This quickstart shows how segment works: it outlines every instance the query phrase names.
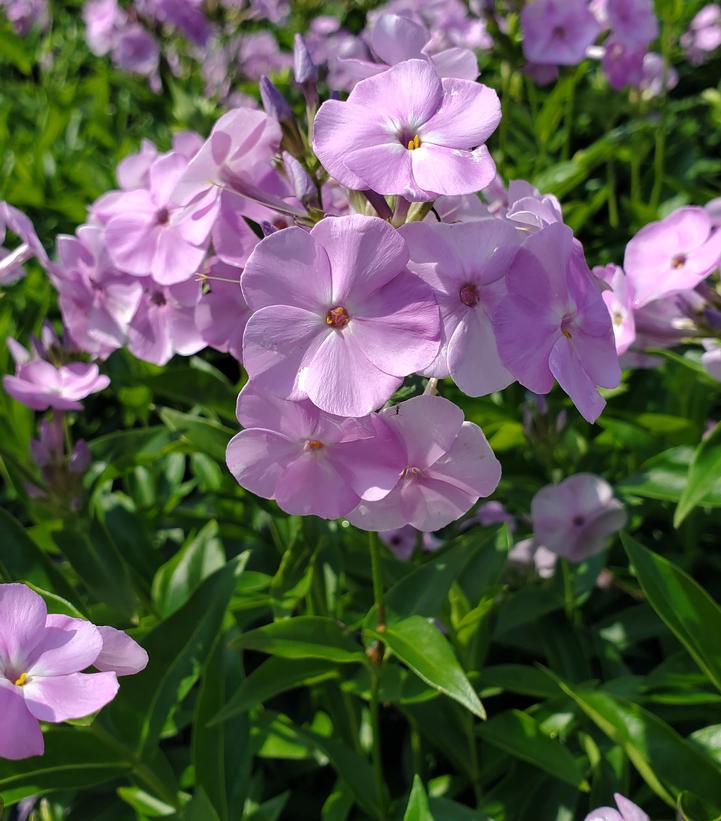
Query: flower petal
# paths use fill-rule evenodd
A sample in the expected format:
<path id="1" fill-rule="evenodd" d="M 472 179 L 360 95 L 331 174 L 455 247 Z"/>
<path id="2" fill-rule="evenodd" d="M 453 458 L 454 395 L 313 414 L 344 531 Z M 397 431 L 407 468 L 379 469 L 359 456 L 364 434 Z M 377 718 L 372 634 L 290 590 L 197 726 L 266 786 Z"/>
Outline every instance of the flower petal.
<path id="1" fill-rule="evenodd" d="M 313 515 L 328 519 L 334 519 L 346 515 L 357 505 L 359 498 L 343 475 L 339 473 L 334 464 L 322 449 L 303 454 L 290 465 L 286 467 L 279 479 L 276 490 L 276 500 L 281 509 L 292 515 Z"/>
<path id="2" fill-rule="evenodd" d="M 475 497 L 474 502 L 480 497 L 489 496 L 496 488 L 501 477 L 501 465 L 489 445 L 481 429 L 473 423 L 466 421 L 449 451 L 432 465 L 425 475 L 449 484 Z"/>
<path id="3" fill-rule="evenodd" d="M 26 672 L 31 676 L 60 676 L 81 671 L 93 664 L 101 651 L 103 644 L 102 638 L 96 627 L 88 621 L 63 615 L 50 614 L 47 618 L 46 627 L 41 640 L 35 647 Z"/>
<path id="4" fill-rule="evenodd" d="M 453 78 L 442 79 L 443 91 L 443 100 L 440 107 L 435 113 L 423 126 L 420 137 L 423 144 L 429 143 L 450 148 L 470 149 L 485 143 L 498 126 L 501 118 L 501 106 L 497 93 L 492 89 L 475 81 Z"/>
<path id="5" fill-rule="evenodd" d="M 19 760 L 44 754 L 44 741 L 38 722 L 29 712 L 22 694 L 22 689 L 14 686 L 6 680 L 0 677 L 0 716 L 2 716 L 2 732 L 0 732 L 0 758 L 12 760 Z"/>
<path id="6" fill-rule="evenodd" d="M 20 672 L 25 672 L 22 668 L 27 662 L 34 648 L 43 637 L 47 616 L 47 609 L 43 598 L 25 585 L 15 583 L 0 585 L 0 661 Z"/>
<path id="7" fill-rule="evenodd" d="M 458 195 L 475 193 L 487 187 L 496 176 L 496 166 L 484 144 L 472 151 L 438 145 L 428 142 L 422 142 L 420 148 L 410 152 L 413 176 L 418 186 L 425 191 L 438 195 Z"/>
<path id="8" fill-rule="evenodd" d="M 264 429 L 252 428 L 241 431 L 230 440 L 226 452 L 226 462 L 231 473 L 242 487 L 263 498 L 270 499 L 275 498 L 278 481 L 288 469 L 291 463 L 303 454 L 300 445 L 279 433 Z"/>
<path id="9" fill-rule="evenodd" d="M 105 706 L 116 696 L 119 687 L 115 672 L 81 673 L 52 677 L 31 677 L 22 689 L 27 707 L 34 717 L 41 721 L 56 723 L 88 716 Z"/>
<path id="10" fill-rule="evenodd" d="M 570 343 L 565 337 L 561 337 L 554 345 L 549 356 L 549 367 L 561 387 L 570 397 L 583 417 L 589 422 L 594 423 L 607 403 L 600 395 L 596 386 L 585 370 L 577 354 Z"/>
<path id="11" fill-rule="evenodd" d="M 463 413 L 460 408 L 448 400 L 438 396 L 421 395 L 384 410 L 382 416 L 400 437 L 405 446 L 407 457 L 406 466 L 422 468 L 429 467 L 450 450 L 463 425 Z"/>
<path id="12" fill-rule="evenodd" d="M 514 381 L 513 375 L 503 364 L 498 353 L 495 335 L 492 324 L 481 304 L 468 309 L 463 319 L 458 324 L 448 344 L 447 359 L 451 376 L 460 389 L 469 396 L 484 396 L 503 389 Z"/>
<path id="13" fill-rule="evenodd" d="M 98 626 L 98 631 L 102 640 L 102 649 L 93 665 L 102 672 L 113 672 L 118 676 L 132 675 L 141 672 L 147 665 L 149 659 L 146 650 L 124 632 L 109 626 Z"/>

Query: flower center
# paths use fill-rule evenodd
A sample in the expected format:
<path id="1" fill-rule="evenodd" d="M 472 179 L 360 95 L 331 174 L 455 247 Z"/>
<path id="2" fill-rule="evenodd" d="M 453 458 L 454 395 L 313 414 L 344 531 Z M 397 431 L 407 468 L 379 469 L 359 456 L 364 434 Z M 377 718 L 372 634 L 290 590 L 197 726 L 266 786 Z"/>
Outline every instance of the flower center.
<path id="1" fill-rule="evenodd" d="M 401 478 L 414 478 L 421 473 L 421 469 L 417 467 L 410 466 L 405 468 L 401 474 Z"/>
<path id="2" fill-rule="evenodd" d="M 162 225 L 168 224 L 169 220 L 169 212 L 167 208 L 163 207 L 157 211 L 156 216 L 156 220 L 157 224 Z"/>
<path id="3" fill-rule="evenodd" d="M 685 254 L 678 254 L 672 258 L 671 263 L 673 269 L 679 269 L 685 266 L 686 262 L 687 262 L 687 258 Z"/>
<path id="4" fill-rule="evenodd" d="M 324 448 L 324 444 L 319 440 L 312 439 L 314 440 L 307 440 L 305 444 L 305 448 L 312 451 L 319 450 Z"/>
<path id="5" fill-rule="evenodd" d="M 620 326 L 623 324 L 624 318 L 623 314 L 620 311 L 616 311 L 613 316 L 613 322 L 616 326 Z"/>
<path id="6" fill-rule="evenodd" d="M 157 306 L 162 306 L 166 304 L 166 300 L 165 297 L 161 291 L 153 291 L 150 297 L 150 301 Z"/>
<path id="7" fill-rule="evenodd" d="M 336 329 L 341 329 L 345 327 L 350 320 L 350 316 L 344 307 L 338 306 L 327 311 L 325 322 L 329 326 Z"/>
<path id="8" fill-rule="evenodd" d="M 420 147 L 421 143 L 419 135 L 416 133 L 413 137 L 403 141 L 406 145 L 408 150 L 414 150 Z"/>
<path id="9" fill-rule="evenodd" d="M 552 32 L 552 36 L 557 39 L 564 39 L 566 36 L 566 31 L 564 27 L 560 25 L 558 25 L 553 28 Z"/>
<path id="10" fill-rule="evenodd" d="M 570 340 L 573 336 L 572 332 L 574 329 L 574 325 L 575 315 L 567 315 L 563 317 L 561 324 L 561 330 L 564 337 Z"/>
<path id="11" fill-rule="evenodd" d="M 576 527 L 580 527 L 584 525 L 585 523 L 585 517 L 581 515 L 575 515 L 572 520 L 572 524 Z"/>
<path id="12" fill-rule="evenodd" d="M 28 681 L 28 677 L 27 673 L 23 672 L 15 681 L 13 685 L 21 687 L 25 685 Z"/>
<path id="13" fill-rule="evenodd" d="M 477 305 L 480 299 L 476 285 L 472 283 L 469 283 L 462 286 L 459 292 L 460 301 L 466 306 L 471 307 Z"/>

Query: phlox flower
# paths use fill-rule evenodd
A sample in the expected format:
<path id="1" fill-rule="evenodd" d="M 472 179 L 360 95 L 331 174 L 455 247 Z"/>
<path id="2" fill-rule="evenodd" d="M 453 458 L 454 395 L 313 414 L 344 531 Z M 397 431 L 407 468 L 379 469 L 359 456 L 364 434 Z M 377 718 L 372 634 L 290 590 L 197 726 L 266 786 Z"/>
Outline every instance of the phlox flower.
<path id="1" fill-rule="evenodd" d="M 202 295 L 195 308 L 194 324 L 206 344 L 218 350 L 229 353 L 242 363 L 242 340 L 247 320 L 250 315 L 250 311 L 243 297 L 240 285 L 240 269 L 226 264 L 216 259 L 209 267 L 208 291 Z"/>
<path id="2" fill-rule="evenodd" d="M 662 220 L 650 223 L 640 230 L 627 245 L 623 266 L 633 286 L 635 294 L 634 307 L 639 308 L 653 301 L 696 286 L 718 266 L 721 259 L 721 231 L 715 230 L 709 214 L 702 207 L 682 207 Z"/>
<path id="3" fill-rule="evenodd" d="M 710 376 L 721 382 L 721 345 L 718 340 L 712 339 L 701 340 L 705 351 L 701 358 L 702 364 Z"/>
<path id="4" fill-rule="evenodd" d="M 666 61 L 660 54 L 649 52 L 643 58 L 643 76 L 639 85 L 643 100 L 653 99 L 674 88 L 678 83 L 678 73 L 675 68 Z"/>
<path id="5" fill-rule="evenodd" d="M 24 276 L 25 272 L 22 266 L 26 261 L 36 257 L 41 266 L 47 270 L 51 267 L 47 254 L 39 240 L 31 220 L 22 212 L 5 202 L 0 201 L 0 284 L 5 285 L 11 284 Z M 11 250 L 1 247 L 5 237 L 7 229 L 20 240 L 20 244 Z"/>
<path id="6" fill-rule="evenodd" d="M 509 183 L 507 195 L 507 206 L 505 212 L 505 218 L 516 226 L 519 230 L 529 233 L 542 229 L 546 225 L 563 221 L 562 209 L 559 200 L 552 194 L 542 195 L 539 190 L 524 180 L 513 180 Z"/>
<path id="7" fill-rule="evenodd" d="M 602 66 L 611 87 L 616 90 L 620 90 L 627 86 L 637 87 L 641 84 L 644 74 L 644 68 L 645 46 L 630 45 L 612 35 L 605 43 L 602 61 Z"/>
<path id="8" fill-rule="evenodd" d="M 85 225 L 78 228 L 76 236 L 60 235 L 57 239 L 58 262 L 53 269 L 53 279 L 59 294 L 59 303 L 65 325 L 77 346 L 91 355 L 104 358 L 125 344 L 130 323 L 139 305 L 143 291 L 142 284 L 137 278 L 120 273 L 111 262 L 106 248 L 103 229 L 97 226 Z"/>
<path id="9" fill-rule="evenodd" d="M 644 50 L 647 45 L 658 36 L 658 21 L 655 14 L 652 0 L 607 0 L 606 9 L 609 25 L 612 30 L 614 40 L 622 43 L 630 49 L 639 48 Z"/>
<path id="10" fill-rule="evenodd" d="M 344 88 L 350 90 L 357 81 L 385 71 L 388 67 L 408 59 L 430 59 L 441 77 L 454 77 L 474 81 L 478 75 L 478 64 L 475 54 L 469 49 L 456 46 L 427 56 L 426 48 L 431 39 L 431 34 L 424 25 L 402 16 L 394 14 L 382 14 L 369 23 L 367 35 L 368 43 L 376 62 L 355 57 L 338 58 L 336 69 L 349 80 Z"/>
<path id="11" fill-rule="evenodd" d="M 352 524 L 364 530 L 388 531 L 409 524 L 418 530 L 429 532 L 443 528 L 467 512 L 478 499 L 490 495 L 495 489 L 501 477 L 501 467 L 478 425 L 464 421 L 462 411 L 450 401 L 438 396 L 418 396 L 382 411 L 380 415 L 398 436 L 405 450 L 401 477 L 397 485 L 385 498 L 378 501 L 364 501 L 347 517 Z"/>
<path id="12" fill-rule="evenodd" d="M 489 184 L 495 175 L 495 165 L 484 143 L 500 122 L 500 104 L 495 91 L 481 84 L 461 79 L 441 79 L 430 61 L 411 59 L 399 63 L 383 73 L 358 82 L 346 101 L 328 100 L 322 104 L 314 122 L 314 151 L 328 172 L 346 187 L 359 190 L 370 189 L 384 195 L 401 195 L 412 201 L 432 200 L 438 196 L 475 193 Z"/>
<path id="13" fill-rule="evenodd" d="M 534 0 L 524 7 L 521 16 L 524 55 L 529 62 L 538 64 L 575 65 L 583 60 L 587 49 L 594 41 L 602 29 L 597 20 L 588 8 L 587 0 Z"/>
<path id="14" fill-rule="evenodd" d="M 627 516 L 623 504 L 614 497 L 612 487 L 600 477 L 586 473 L 580 473 L 569 477 L 557 485 L 549 485 L 541 489 L 533 498 L 531 508 L 535 542 L 559 555 L 576 563 L 604 550 L 610 536 L 624 526 Z"/>
<path id="15" fill-rule="evenodd" d="M 160 58 L 160 45 L 154 36 L 143 26 L 139 23 L 129 23 L 119 30 L 115 39 L 112 51 L 112 60 L 121 68 L 127 71 L 152 78 L 156 74 Z"/>
<path id="16" fill-rule="evenodd" d="M 620 794 L 615 792 L 614 800 L 618 809 L 607 807 L 602 807 L 592 811 L 587 815 L 584 821 L 650 821 L 649 816 L 635 804 Z"/>
<path id="17" fill-rule="evenodd" d="M 505 293 L 505 276 L 520 243 L 520 237 L 512 225 L 501 220 L 490 218 L 467 223 L 444 224 L 412 223 L 402 227 L 401 232 L 408 245 L 410 256 L 408 267 L 432 288 L 440 308 L 443 328 L 441 348 L 435 360 L 425 371 L 426 375 L 437 377 L 451 376 L 464 393 L 471 396 L 482 396 L 507 387 L 515 379 L 502 363 L 497 350 L 491 315 Z"/>
<path id="18" fill-rule="evenodd" d="M 691 22 L 688 30 L 682 35 L 680 42 L 690 62 L 695 65 L 702 65 L 721 45 L 721 6 L 715 2 L 703 7 L 696 15 Z"/>
<path id="19" fill-rule="evenodd" d="M 610 318 L 595 279 L 587 268 L 580 245 L 575 244 L 571 229 L 560 223 L 554 223 L 533 234 L 518 251 L 506 277 L 507 294 L 500 302 L 492 317 L 501 361 L 521 384 L 538 394 L 549 393 L 555 378 L 587 421 L 595 421 L 605 404 L 596 387 L 616 388 L 621 378 Z"/>
<path id="20" fill-rule="evenodd" d="M 205 347 L 205 342 L 195 322 L 195 311 L 201 295 L 199 284 L 193 280 L 166 287 L 161 286 L 148 277 L 142 281 L 143 295 L 139 306 L 131 322 L 128 334 L 128 348 L 137 358 L 159 365 L 165 365 L 176 353 L 186 356 L 192 355 Z"/>
<path id="21" fill-rule="evenodd" d="M 132 674 L 144 668 L 148 655 L 130 638 L 112 628 L 98 628 L 86 621 L 62 615 L 48 614 L 44 599 L 22 584 L 2 584 L 0 588 L 0 713 L 4 727 L 0 736 L 0 757 L 15 760 L 43 754 L 44 746 L 39 721 L 57 723 L 90 715 L 110 702 L 118 691 L 117 674 Z M 85 669 L 94 664 L 105 671 L 96 673 L 82 673 Z"/>
<path id="22" fill-rule="evenodd" d="M 243 342 L 245 367 L 258 388 L 280 397 L 296 400 L 307 397 L 324 411 L 343 416 L 363 416 L 381 406 L 401 384 L 403 377 L 429 366 L 440 346 L 440 320 L 438 306 L 428 285 L 406 269 L 409 251 L 400 233 L 377 217 L 351 215 L 323 219 L 309 232 L 293 227 L 269 235 L 255 247 L 241 277 L 242 292 L 253 313 L 247 323 Z"/>
<path id="23" fill-rule="evenodd" d="M 110 256 L 117 269 L 136 276 L 151 276 L 159 285 L 170 285 L 188 280 L 197 272 L 206 254 L 207 240 L 216 216 L 215 198 L 198 199 L 186 208 L 174 206 L 171 199 L 176 185 L 185 171 L 188 163 L 182 155 L 171 152 L 156 159 L 148 169 L 148 187 L 124 191 L 114 198 L 110 207 L 112 214 L 106 224 L 105 239 Z"/>
<path id="24" fill-rule="evenodd" d="M 402 561 L 406 561 L 411 558 L 417 546 L 419 533 L 415 528 L 410 525 L 404 525 L 403 527 L 379 532 L 378 536 L 394 555 L 397 558 Z"/>
<path id="25" fill-rule="evenodd" d="M 627 351 L 636 338 L 635 321 L 633 306 L 633 287 L 623 270 L 620 266 L 611 264 L 603 267 L 595 267 L 592 272 L 610 287 L 602 292 L 602 297 L 611 316 L 617 352 L 620 356 Z"/>
<path id="26" fill-rule="evenodd" d="M 528 572 L 532 567 L 540 579 L 545 579 L 553 577 L 558 559 L 558 555 L 542 545 L 537 544 L 535 538 L 527 538 L 515 543 L 508 554 L 508 562 L 511 567 L 520 571 Z"/>
<path id="27" fill-rule="evenodd" d="M 229 469 L 241 486 L 264 498 L 275 499 L 283 511 L 296 515 L 312 515 L 332 519 L 348 514 L 363 498 L 373 502 L 386 496 L 398 482 L 403 466 L 403 450 L 396 436 L 381 416 L 374 414 L 361 419 L 339 418 L 323 412 L 306 400 L 294 402 L 260 394 L 251 381 L 239 394 L 236 417 L 245 428 L 228 443 L 226 458 Z"/>
<path id="28" fill-rule="evenodd" d="M 8 346 L 16 362 L 16 375 L 4 375 L 3 380 L 3 387 L 8 394 L 31 409 L 42 411 L 52 408 L 59 410 L 82 410 L 82 405 L 80 401 L 90 395 L 106 388 L 110 383 L 109 377 L 101 374 L 96 363 L 74 362 L 57 366 L 40 357 L 31 357 L 30 353 L 14 340 L 8 338 Z"/>

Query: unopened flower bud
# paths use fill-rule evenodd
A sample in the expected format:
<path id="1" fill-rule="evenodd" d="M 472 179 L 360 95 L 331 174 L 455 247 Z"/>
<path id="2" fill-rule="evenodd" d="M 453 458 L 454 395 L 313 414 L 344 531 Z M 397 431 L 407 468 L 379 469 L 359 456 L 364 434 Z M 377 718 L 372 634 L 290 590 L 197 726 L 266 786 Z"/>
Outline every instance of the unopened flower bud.
<path id="1" fill-rule="evenodd" d="M 286 151 L 282 155 L 286 173 L 291 184 L 296 197 L 304 203 L 316 195 L 316 190 L 311 178 L 303 166 L 296 158 Z"/>
<path id="2" fill-rule="evenodd" d="M 303 38 L 300 34 L 296 33 L 294 40 L 293 65 L 294 65 L 294 77 L 296 82 L 301 85 L 312 84 L 317 81 L 317 70 Z"/>
<path id="3" fill-rule="evenodd" d="M 268 115 L 282 121 L 292 119 L 292 112 L 288 103 L 274 84 L 266 75 L 262 75 L 259 85 L 261 99 L 264 110 Z"/>

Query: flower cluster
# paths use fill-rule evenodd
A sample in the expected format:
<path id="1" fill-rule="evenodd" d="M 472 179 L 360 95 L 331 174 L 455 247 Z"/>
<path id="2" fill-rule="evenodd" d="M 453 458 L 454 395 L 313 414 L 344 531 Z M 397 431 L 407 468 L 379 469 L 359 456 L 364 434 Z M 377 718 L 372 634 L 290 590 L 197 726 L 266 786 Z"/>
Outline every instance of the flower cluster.
<path id="1" fill-rule="evenodd" d="M 48 614 L 45 602 L 41 596 L 23 584 L 0 584 L 0 711 L 4 728 L 0 736 L 0 757 L 15 760 L 43 754 L 44 744 L 39 722 L 59 723 L 89 716 L 108 704 L 118 693 L 118 676 L 131 675 L 142 671 L 148 663 L 147 653 L 131 637 L 112 627 L 97 627 L 87 621 L 63 615 Z M 92 666 L 99 672 L 81 672 Z"/>

